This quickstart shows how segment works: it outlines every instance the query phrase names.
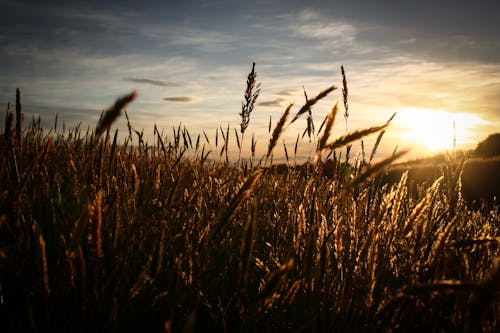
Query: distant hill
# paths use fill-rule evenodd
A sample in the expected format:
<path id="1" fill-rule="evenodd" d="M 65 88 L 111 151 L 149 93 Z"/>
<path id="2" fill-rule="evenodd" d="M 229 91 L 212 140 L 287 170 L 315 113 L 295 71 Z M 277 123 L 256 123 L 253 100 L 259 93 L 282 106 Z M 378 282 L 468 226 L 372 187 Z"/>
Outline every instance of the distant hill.
<path id="1" fill-rule="evenodd" d="M 490 203 L 494 202 L 494 198 L 500 198 L 500 163 L 500 133 L 495 133 L 490 135 L 484 140 L 479 143 L 474 150 L 464 152 L 468 157 L 462 173 L 462 192 L 470 207 L 479 208 L 482 203 Z M 442 169 L 446 164 L 448 159 L 446 154 L 439 154 L 431 157 L 395 164 L 391 168 L 384 176 L 385 181 L 392 183 L 398 181 L 404 171 L 408 171 L 409 181 L 413 185 L 431 182 L 442 174 Z M 456 155 L 461 156 L 462 152 Z"/>
<path id="2" fill-rule="evenodd" d="M 475 157 L 490 158 L 488 157 L 500 156 L 500 133 L 496 133 L 490 135 L 484 140 L 479 143 L 473 153 L 471 154 Z"/>

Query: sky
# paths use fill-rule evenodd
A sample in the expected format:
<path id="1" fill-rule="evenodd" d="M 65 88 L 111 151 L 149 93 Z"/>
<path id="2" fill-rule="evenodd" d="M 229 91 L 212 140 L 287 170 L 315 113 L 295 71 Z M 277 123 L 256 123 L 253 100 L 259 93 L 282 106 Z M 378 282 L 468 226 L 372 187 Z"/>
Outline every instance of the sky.
<path id="1" fill-rule="evenodd" d="M 290 102 L 294 102 L 293 115 L 305 101 L 303 88 L 310 97 L 334 84 L 342 88 L 341 65 L 345 67 L 349 96 L 348 131 L 383 124 L 396 112 L 396 117 L 383 138 L 378 155 L 383 157 L 398 149 L 411 148 L 410 156 L 423 156 L 441 149 L 449 149 L 455 135 L 457 149 L 470 149 L 490 134 L 500 130 L 500 1 L 387 1 L 281 1 L 128 1 L 50 1 L 0 0 L 0 101 L 2 109 L 15 100 L 15 89 L 21 87 L 24 111 L 28 118 L 40 115 L 45 126 L 51 128 L 55 115 L 68 126 L 94 127 L 101 113 L 119 97 L 136 89 L 139 98 L 126 108 L 133 127 L 144 130 L 146 137 L 152 141 L 154 124 L 169 135 L 173 126 L 184 125 L 194 137 L 203 130 L 212 138 L 219 126 L 239 129 L 241 107 L 247 76 L 254 61 L 261 90 L 246 133 L 243 151 L 249 152 L 250 133 L 254 134 L 261 154 L 267 149 L 269 117 L 274 125 Z M 347 133 L 340 88 L 312 108 L 316 128 L 339 98 L 340 107 L 331 139 Z M 297 134 L 303 132 L 307 122 L 304 117 L 286 129 L 283 138 L 289 151 L 293 151 Z M 315 147 L 304 140 L 297 154 L 301 158 L 310 156 Z M 126 135 L 126 121 L 122 118 L 113 126 Z M 375 138 L 366 138 L 365 149 L 369 152 Z M 274 154 L 283 156 L 283 141 Z M 353 146 L 353 152 L 361 151 L 358 143 Z"/>

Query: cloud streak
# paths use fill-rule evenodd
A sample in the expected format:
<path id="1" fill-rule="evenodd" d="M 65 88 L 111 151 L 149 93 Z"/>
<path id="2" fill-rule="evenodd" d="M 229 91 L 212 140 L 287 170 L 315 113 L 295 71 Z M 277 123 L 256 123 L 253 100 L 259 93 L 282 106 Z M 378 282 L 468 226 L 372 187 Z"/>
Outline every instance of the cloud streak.
<path id="1" fill-rule="evenodd" d="M 279 96 L 287 97 L 294 96 L 296 92 L 296 90 L 284 90 L 279 92 L 274 94 L 274 95 Z"/>
<path id="2" fill-rule="evenodd" d="M 199 99 L 189 96 L 174 96 L 170 97 L 167 97 L 163 98 L 163 100 L 168 102 L 183 103 L 195 103 L 199 102 Z"/>
<path id="3" fill-rule="evenodd" d="M 281 98 L 277 98 L 277 99 L 265 101 L 263 101 L 259 103 L 257 103 L 258 106 L 267 107 L 271 108 L 282 107 L 284 102 L 285 102 L 285 99 Z"/>
<path id="4" fill-rule="evenodd" d="M 177 87 L 181 86 L 181 84 L 173 82 L 169 82 L 165 81 L 150 79 L 145 78 L 141 78 L 127 77 L 128 78 L 123 78 L 124 81 L 132 82 L 142 84 L 147 84 L 162 87 Z"/>

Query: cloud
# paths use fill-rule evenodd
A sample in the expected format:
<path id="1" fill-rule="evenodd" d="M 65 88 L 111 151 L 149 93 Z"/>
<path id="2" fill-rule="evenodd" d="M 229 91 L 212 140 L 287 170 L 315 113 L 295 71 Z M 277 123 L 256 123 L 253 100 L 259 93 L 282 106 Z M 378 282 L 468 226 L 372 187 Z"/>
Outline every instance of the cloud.
<path id="1" fill-rule="evenodd" d="M 261 102 L 256 105 L 260 106 L 273 108 L 276 107 L 282 107 L 285 100 L 286 99 L 281 98 L 277 98 L 277 99 L 266 101 Z"/>
<path id="2" fill-rule="evenodd" d="M 296 92 L 295 90 L 284 90 L 279 92 L 274 94 L 274 95 L 279 96 L 286 96 L 284 97 L 290 96 L 294 96 Z"/>
<path id="3" fill-rule="evenodd" d="M 196 103 L 200 100 L 194 97 L 186 96 L 173 96 L 171 97 L 166 97 L 162 99 L 169 102 L 182 103 Z"/>
<path id="4" fill-rule="evenodd" d="M 181 84 L 173 82 L 169 82 L 151 79 L 143 78 L 139 78 L 130 77 L 126 78 L 123 78 L 123 80 L 136 83 L 147 84 L 163 87 L 177 87 L 181 85 Z"/>
<path id="5" fill-rule="evenodd" d="M 356 28 L 352 25 L 344 22 L 338 21 L 333 22 L 324 18 L 317 12 L 310 10 L 304 10 L 297 16 L 297 21 L 290 25 L 289 28 L 295 35 L 303 37 L 325 40 L 334 40 L 344 42 L 349 42 L 353 40 L 357 32 Z"/>
<path id="6" fill-rule="evenodd" d="M 184 27 L 180 28 L 171 27 L 170 30 L 174 31 L 171 41 L 174 46 L 189 46 L 196 47 L 205 52 L 219 52 L 234 49 L 234 42 L 236 41 L 235 37 L 228 34 L 217 31 L 204 30 L 191 27 L 189 28 Z"/>

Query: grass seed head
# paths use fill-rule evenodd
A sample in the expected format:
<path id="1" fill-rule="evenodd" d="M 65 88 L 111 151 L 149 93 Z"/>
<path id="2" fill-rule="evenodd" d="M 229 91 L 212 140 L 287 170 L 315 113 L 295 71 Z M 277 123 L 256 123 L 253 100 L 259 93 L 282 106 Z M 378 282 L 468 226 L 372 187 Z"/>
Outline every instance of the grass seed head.
<path id="1" fill-rule="evenodd" d="M 96 127 L 96 135 L 98 136 L 102 135 L 102 133 L 108 129 L 121 113 L 123 109 L 137 97 L 137 93 L 135 91 L 118 99 L 117 99 L 113 106 L 112 106 L 105 111 L 98 123 Z"/>

